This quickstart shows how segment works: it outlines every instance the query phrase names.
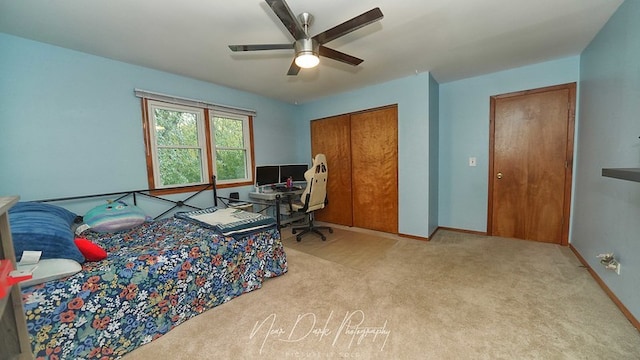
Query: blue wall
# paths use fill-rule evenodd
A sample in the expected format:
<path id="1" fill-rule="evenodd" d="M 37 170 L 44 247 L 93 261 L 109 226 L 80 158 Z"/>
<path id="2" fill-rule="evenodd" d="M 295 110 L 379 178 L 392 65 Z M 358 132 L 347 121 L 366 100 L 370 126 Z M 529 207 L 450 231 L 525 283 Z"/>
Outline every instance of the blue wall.
<path id="1" fill-rule="evenodd" d="M 440 113 L 439 166 L 439 197 L 438 216 L 439 226 L 485 232 L 487 223 L 488 189 L 489 114 L 490 96 L 524 90 L 566 83 L 577 82 L 579 78 L 579 57 L 576 56 L 495 73 L 448 83 L 440 84 L 439 109 Z M 477 157 L 477 167 L 468 167 L 468 157 Z"/>
<path id="2" fill-rule="evenodd" d="M 295 106 L 256 95 L 192 79 L 7 35 L 0 33 L 0 141 L 0 194 L 19 194 L 24 200 L 147 188 L 147 173 L 144 153 L 140 99 L 133 96 L 135 88 L 256 110 L 257 116 L 254 122 L 255 156 L 257 164 L 299 162 L 301 158 L 291 149 L 299 139 L 295 137 Z"/>
<path id="3" fill-rule="evenodd" d="M 0 193 L 19 194 L 25 199 L 34 199 L 147 187 L 139 99 L 133 95 L 133 89 L 137 88 L 256 110 L 258 114 L 254 125 L 256 163 L 306 162 L 311 158 L 309 142 L 309 120 L 398 103 L 399 125 L 399 231 L 404 234 L 427 237 L 439 226 L 485 231 L 486 224 L 488 124 L 489 95 L 573 81 L 578 79 L 578 57 L 570 58 L 446 84 L 438 86 L 428 72 L 295 106 L 237 90 L 15 37 L 0 33 L 0 49 L 4 55 L 0 59 L 0 116 L 3 130 L 0 134 L 0 162 L 6 170 L 0 173 Z M 478 157 L 478 168 L 466 167 L 468 156 Z M 249 191 L 247 187 L 238 190 L 242 193 Z"/>
<path id="4" fill-rule="evenodd" d="M 636 261 L 640 253 L 640 184 L 601 177 L 602 167 L 640 167 L 640 59 L 640 2 L 626 0 L 582 55 L 438 85 L 428 72 L 295 106 L 237 90 L 15 37 L 0 33 L 0 173 L 0 195 L 19 194 L 25 200 L 147 187 L 141 120 L 140 100 L 133 95 L 133 89 L 137 88 L 256 110 L 258 115 L 254 124 L 256 163 L 307 162 L 311 158 L 309 140 L 309 120 L 398 103 L 399 119 L 399 203 L 401 233 L 427 237 L 437 225 L 486 232 L 488 172 L 489 96 L 580 80 L 574 179 L 575 184 L 570 241 L 636 318 L 640 318 L 640 262 Z M 614 251 L 623 265 L 621 276 L 602 269 L 594 255 Z M 468 167 L 469 156 L 477 157 L 478 167 Z"/>
<path id="5" fill-rule="evenodd" d="M 602 177 L 600 169 L 622 167 L 640 168 L 640 52 L 640 1 L 625 1 L 589 46 L 582 54 L 580 73 L 580 119 L 578 131 L 578 149 L 573 223 L 571 243 L 636 318 L 640 320 L 640 220 L 640 183 Z M 599 253 L 614 252 L 621 263 L 621 275 L 605 270 L 596 257 Z"/>
<path id="6" fill-rule="evenodd" d="M 300 136 L 309 137 L 309 121 L 316 119 L 398 103 L 398 144 L 399 210 L 399 233 L 428 238 L 429 198 L 429 84 L 430 77 L 427 72 L 417 75 L 399 79 L 307 103 L 300 107 L 297 117 L 306 127 L 300 130 Z M 310 158 L 310 143 L 299 150 Z"/>
<path id="7" fill-rule="evenodd" d="M 434 230 L 429 228 L 429 89 L 434 83 L 428 72 L 297 106 L 213 84 L 7 35 L 0 33 L 0 120 L 2 128 L 0 135 L 0 194 L 18 194 L 25 200 L 147 188 L 147 179 L 143 140 L 140 100 L 132 94 L 135 88 L 256 110 L 257 115 L 254 126 L 256 164 L 309 162 L 310 157 L 309 120 L 322 117 L 398 103 L 399 123 L 399 197 L 400 233 L 426 237 Z M 246 194 L 250 187 L 232 189 Z"/>

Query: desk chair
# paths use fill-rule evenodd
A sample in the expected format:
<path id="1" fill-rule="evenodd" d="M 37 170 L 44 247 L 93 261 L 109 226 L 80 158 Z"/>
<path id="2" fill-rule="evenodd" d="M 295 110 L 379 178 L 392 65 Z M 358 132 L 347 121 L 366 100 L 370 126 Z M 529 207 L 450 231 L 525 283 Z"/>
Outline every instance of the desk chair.
<path id="1" fill-rule="evenodd" d="M 307 186 L 301 196 L 300 201 L 291 203 L 291 207 L 293 211 L 304 212 L 307 214 L 307 226 L 292 228 L 292 233 L 295 234 L 299 230 L 303 231 L 296 236 L 297 242 L 301 241 L 302 236 L 311 232 L 319 234 L 323 241 L 326 240 L 325 235 L 318 230 L 325 229 L 332 233 L 334 232 L 329 226 L 316 226 L 313 221 L 313 212 L 323 208 L 328 203 L 326 191 L 327 177 L 327 162 L 324 154 L 317 154 L 314 160 L 311 168 L 306 171 L 304 175 L 307 182 Z"/>

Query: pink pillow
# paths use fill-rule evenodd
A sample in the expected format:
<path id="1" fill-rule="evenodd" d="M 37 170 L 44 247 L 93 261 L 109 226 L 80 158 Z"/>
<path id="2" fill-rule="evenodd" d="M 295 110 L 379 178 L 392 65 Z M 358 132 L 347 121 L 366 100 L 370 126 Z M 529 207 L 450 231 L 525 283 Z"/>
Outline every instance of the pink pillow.
<path id="1" fill-rule="evenodd" d="M 75 238 L 74 242 L 87 261 L 99 261 L 105 259 L 107 256 L 107 252 L 103 248 L 96 244 L 85 238 Z"/>

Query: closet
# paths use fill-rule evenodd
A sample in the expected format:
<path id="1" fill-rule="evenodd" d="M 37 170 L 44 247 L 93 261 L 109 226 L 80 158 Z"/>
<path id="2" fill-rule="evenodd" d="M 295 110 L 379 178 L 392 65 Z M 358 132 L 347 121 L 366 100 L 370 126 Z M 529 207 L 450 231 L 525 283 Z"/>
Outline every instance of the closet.
<path id="1" fill-rule="evenodd" d="M 310 121 L 312 154 L 325 153 L 329 170 L 329 178 L 327 188 L 329 203 L 325 209 L 316 212 L 316 220 L 392 233 L 398 233 L 398 134 L 397 105 L 396 105 Z"/>

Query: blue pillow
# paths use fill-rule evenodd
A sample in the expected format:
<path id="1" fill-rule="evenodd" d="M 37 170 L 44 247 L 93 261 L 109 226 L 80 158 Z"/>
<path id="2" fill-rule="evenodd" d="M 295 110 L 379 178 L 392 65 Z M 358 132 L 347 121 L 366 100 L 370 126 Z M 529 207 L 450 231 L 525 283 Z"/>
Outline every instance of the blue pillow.
<path id="1" fill-rule="evenodd" d="M 108 204 L 97 206 L 87 212 L 83 218 L 85 223 L 94 231 L 103 233 L 110 232 L 116 232 L 130 229 L 143 223 L 146 219 L 146 215 L 141 209 L 136 206 L 128 204 L 122 201 L 117 201 Z"/>
<path id="2" fill-rule="evenodd" d="M 18 202 L 10 209 L 10 213 L 33 212 L 42 212 L 51 214 L 59 217 L 69 224 L 70 227 L 74 222 L 78 215 L 62 207 L 46 203 L 32 202 Z"/>
<path id="3" fill-rule="evenodd" d="M 43 203 L 20 202 L 8 211 L 16 259 L 20 261 L 23 251 L 42 251 L 41 258 L 45 259 L 62 258 L 71 259 L 81 263 L 86 261 L 74 242 L 74 236 L 71 227 L 77 215 L 58 206 Z"/>

